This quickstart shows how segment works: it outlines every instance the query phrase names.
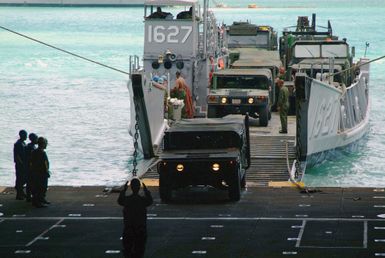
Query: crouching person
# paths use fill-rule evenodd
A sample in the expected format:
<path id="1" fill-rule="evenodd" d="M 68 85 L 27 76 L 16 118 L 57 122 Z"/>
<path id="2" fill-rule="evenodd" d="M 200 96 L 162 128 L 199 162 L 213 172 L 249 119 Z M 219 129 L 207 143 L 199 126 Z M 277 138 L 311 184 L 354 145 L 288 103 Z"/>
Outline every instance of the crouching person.
<path id="1" fill-rule="evenodd" d="M 123 239 L 123 247 L 124 257 L 129 258 L 142 258 L 144 255 L 147 236 L 147 229 L 146 225 L 147 219 L 147 207 L 151 205 L 153 201 L 151 194 L 147 188 L 144 183 L 142 183 L 144 194 L 144 196 L 139 195 L 139 191 L 141 186 L 139 179 L 133 178 L 130 183 L 132 194 L 126 197 L 127 183 L 125 184 L 123 189 L 120 193 L 118 200 L 119 205 L 124 206 L 123 211 L 124 222 Z"/>

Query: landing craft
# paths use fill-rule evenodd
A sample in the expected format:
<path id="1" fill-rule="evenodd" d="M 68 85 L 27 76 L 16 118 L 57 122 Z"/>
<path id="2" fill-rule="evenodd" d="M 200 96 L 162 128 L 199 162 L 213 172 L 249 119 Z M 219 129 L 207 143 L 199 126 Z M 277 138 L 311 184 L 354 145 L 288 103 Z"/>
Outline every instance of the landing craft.
<path id="1" fill-rule="evenodd" d="M 323 31 L 316 31 L 316 17 L 313 13 L 311 25 L 308 17 L 299 17 L 294 30 L 285 29 L 280 40 L 280 50 L 281 58 L 286 67 L 286 84 L 295 90 L 297 123 L 296 144 L 297 160 L 303 163 L 303 167 L 311 167 L 331 157 L 334 150 L 342 148 L 351 147 L 368 132 L 369 124 L 369 59 L 364 57 L 355 62 L 353 60 L 355 53 L 354 47 L 350 48 L 345 38 L 341 40 L 333 33 L 330 21 Z"/>

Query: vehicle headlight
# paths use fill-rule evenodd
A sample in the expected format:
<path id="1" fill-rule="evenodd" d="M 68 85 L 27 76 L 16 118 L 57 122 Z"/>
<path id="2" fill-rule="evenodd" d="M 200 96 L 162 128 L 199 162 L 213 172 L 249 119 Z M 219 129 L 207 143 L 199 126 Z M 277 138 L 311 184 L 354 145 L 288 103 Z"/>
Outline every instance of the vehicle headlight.
<path id="1" fill-rule="evenodd" d="M 184 165 L 182 164 L 177 164 L 176 169 L 178 172 L 182 172 L 184 169 Z"/>
<path id="2" fill-rule="evenodd" d="M 226 97 L 222 97 L 221 99 L 221 103 L 224 104 L 228 103 L 227 102 L 227 98 Z"/>
<path id="3" fill-rule="evenodd" d="M 212 163 L 212 170 L 216 172 L 220 170 L 220 165 L 218 163 L 214 163 L 213 165 Z"/>
<path id="4" fill-rule="evenodd" d="M 254 102 L 254 98 L 250 97 L 249 99 L 248 97 L 248 102 L 249 104 L 253 104 Z"/>

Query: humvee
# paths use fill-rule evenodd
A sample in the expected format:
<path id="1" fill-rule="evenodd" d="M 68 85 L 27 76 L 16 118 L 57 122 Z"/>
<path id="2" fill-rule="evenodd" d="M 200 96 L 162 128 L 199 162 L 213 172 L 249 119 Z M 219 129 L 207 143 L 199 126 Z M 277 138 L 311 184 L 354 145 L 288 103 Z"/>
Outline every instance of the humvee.
<path id="1" fill-rule="evenodd" d="M 237 201 L 240 199 L 241 188 L 246 186 L 246 170 L 250 165 L 250 151 L 248 117 L 238 116 L 214 119 L 202 118 L 182 120 L 176 123 L 166 131 L 163 140 L 163 150 L 157 168 L 159 175 L 159 191 L 161 200 L 165 202 L 170 201 L 172 197 L 172 191 L 176 189 L 189 186 L 208 185 L 220 189 L 227 189 L 230 200 Z"/>
<path id="2" fill-rule="evenodd" d="M 212 83 L 207 100 L 208 106 L 208 112 L 207 116 L 210 118 L 215 117 L 222 117 L 231 114 L 241 114 L 245 115 L 247 113 L 252 117 L 259 117 L 260 126 L 267 126 L 271 115 L 271 108 L 274 98 L 274 86 L 273 75 L 270 69 L 225 69 L 214 73 Z"/>

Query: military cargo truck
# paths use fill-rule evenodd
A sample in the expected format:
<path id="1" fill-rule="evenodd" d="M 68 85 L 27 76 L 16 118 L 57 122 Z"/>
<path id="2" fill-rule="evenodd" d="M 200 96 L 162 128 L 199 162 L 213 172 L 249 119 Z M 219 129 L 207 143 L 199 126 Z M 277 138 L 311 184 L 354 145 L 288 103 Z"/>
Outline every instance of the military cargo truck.
<path id="1" fill-rule="evenodd" d="M 227 33 L 228 45 L 230 53 L 230 64 L 228 68 L 213 73 L 207 100 L 208 106 L 207 117 L 222 117 L 228 114 L 248 114 L 255 118 L 259 117 L 259 124 L 266 127 L 271 116 L 271 110 L 276 100 L 277 92 L 275 82 L 281 63 L 277 49 L 277 35 L 271 26 L 259 26 L 245 22 L 236 22 L 227 28 Z"/>
<path id="2" fill-rule="evenodd" d="M 221 189 L 227 189 L 230 200 L 237 202 L 240 198 L 241 187 L 245 187 L 246 181 L 246 170 L 250 165 L 250 149 L 248 125 L 248 116 L 244 118 L 234 118 L 212 119 L 202 118 L 182 120 L 176 123 L 165 132 L 163 151 L 158 164 L 160 198 L 165 202 L 170 201 L 172 197 L 172 191 L 176 189 L 193 185 L 209 185 Z"/>

